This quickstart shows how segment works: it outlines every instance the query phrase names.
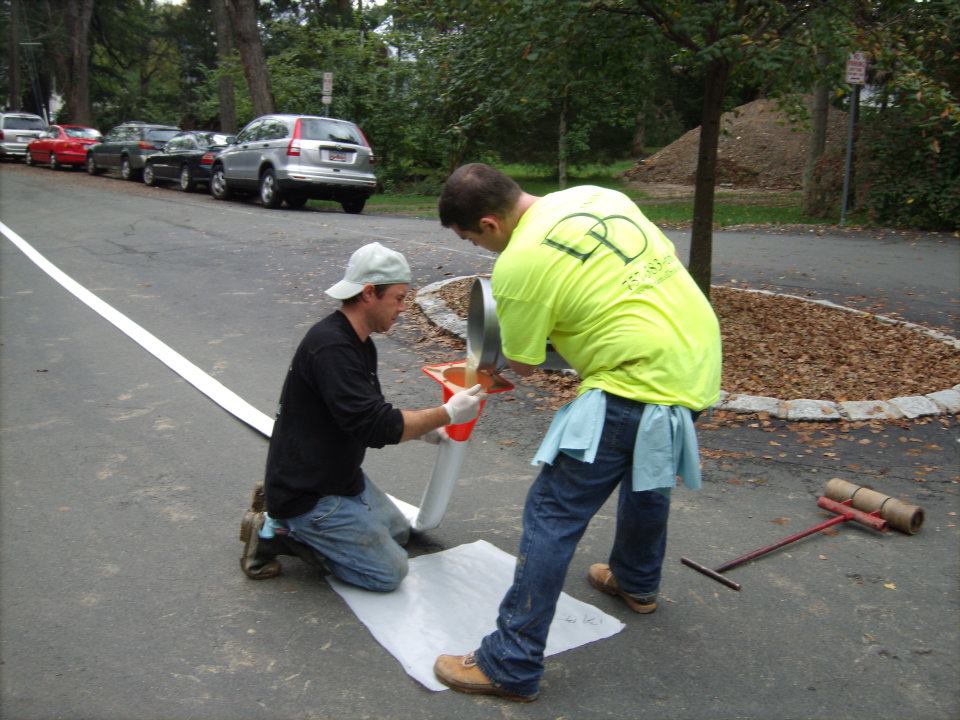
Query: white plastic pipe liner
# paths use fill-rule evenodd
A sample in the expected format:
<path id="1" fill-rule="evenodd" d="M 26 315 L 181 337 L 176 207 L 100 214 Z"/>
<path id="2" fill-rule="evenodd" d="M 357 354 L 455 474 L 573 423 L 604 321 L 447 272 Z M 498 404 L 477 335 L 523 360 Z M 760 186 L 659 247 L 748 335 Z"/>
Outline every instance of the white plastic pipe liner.
<path id="1" fill-rule="evenodd" d="M 469 440 L 461 441 L 443 439 L 438 446 L 438 454 L 430 480 L 424 491 L 418 513 L 411 523 L 412 530 L 418 532 L 433 529 L 439 526 L 445 512 L 455 484 L 459 476 Z"/>
<path id="2" fill-rule="evenodd" d="M 68 291 L 229 413 L 267 437 L 272 434 L 273 420 L 129 318 L 115 309 L 60 270 L 7 225 L 0 221 L 0 232 L 42 270 Z M 430 481 L 424 493 L 420 509 L 393 496 L 389 497 L 410 522 L 413 529 L 419 531 L 437 528 L 444 515 L 461 467 L 467 443 L 450 440 L 440 442 L 437 461 Z"/>

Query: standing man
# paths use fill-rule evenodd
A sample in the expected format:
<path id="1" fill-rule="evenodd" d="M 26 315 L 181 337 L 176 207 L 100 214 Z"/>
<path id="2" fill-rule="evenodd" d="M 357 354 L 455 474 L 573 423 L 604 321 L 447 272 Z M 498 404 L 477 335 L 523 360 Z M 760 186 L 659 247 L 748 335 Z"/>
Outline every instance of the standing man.
<path id="1" fill-rule="evenodd" d="M 680 473 L 687 487 L 699 487 L 699 459 L 693 422 L 695 414 L 718 401 L 721 363 L 720 329 L 710 304 L 678 259 L 671 243 L 624 194 L 597 187 L 577 187 L 539 197 L 524 192 L 513 180 L 485 164 L 470 164 L 457 169 L 446 182 L 439 203 L 440 222 L 477 246 L 499 254 L 491 276 L 504 356 L 513 370 L 523 377 L 544 361 L 547 340 L 581 376 L 578 398 L 559 410 L 534 460 L 544 464 L 527 497 L 515 577 L 500 607 L 495 631 L 486 637 L 476 651 L 464 656 L 441 655 L 434 666 L 437 677 L 453 689 L 528 702 L 537 698 L 547 635 L 572 555 L 591 518 L 619 485 L 616 535 L 608 562 L 591 565 L 587 581 L 599 590 L 623 599 L 632 611 L 643 614 L 655 611 L 665 549 L 671 487 Z"/>
<path id="2" fill-rule="evenodd" d="M 311 327 L 294 354 L 284 385 L 268 451 L 264 488 L 269 522 L 264 528 L 264 513 L 248 511 L 240 533 L 245 545 L 240 567 L 252 580 L 276 577 L 281 571 L 276 555 L 295 555 L 344 581 L 366 589 L 385 592 L 395 589 L 407 573 L 407 555 L 403 547 L 411 531 L 408 520 L 360 468 L 366 450 L 417 438 L 436 443 L 443 441 L 443 425 L 467 422 L 476 416 L 482 396 L 480 384 L 455 394 L 442 406 L 416 410 L 396 409 L 384 399 L 377 373 L 377 352 L 370 334 L 389 331 L 404 307 L 412 274 L 403 255 L 374 242 L 359 248 L 349 259 L 344 278 L 325 292 L 342 303 L 342 307 Z"/>

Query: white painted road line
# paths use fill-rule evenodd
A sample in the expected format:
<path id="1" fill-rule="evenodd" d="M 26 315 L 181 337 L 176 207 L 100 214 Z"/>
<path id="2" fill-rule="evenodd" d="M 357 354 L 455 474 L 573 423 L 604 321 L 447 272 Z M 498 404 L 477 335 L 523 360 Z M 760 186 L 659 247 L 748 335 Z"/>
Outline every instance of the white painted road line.
<path id="1" fill-rule="evenodd" d="M 104 318 L 225 410 L 266 436 L 271 436 L 273 420 L 140 326 L 92 293 L 63 272 L 49 261 L 20 236 L 5 224 L 0 221 L 0 232 L 41 269 L 77 298 Z"/>

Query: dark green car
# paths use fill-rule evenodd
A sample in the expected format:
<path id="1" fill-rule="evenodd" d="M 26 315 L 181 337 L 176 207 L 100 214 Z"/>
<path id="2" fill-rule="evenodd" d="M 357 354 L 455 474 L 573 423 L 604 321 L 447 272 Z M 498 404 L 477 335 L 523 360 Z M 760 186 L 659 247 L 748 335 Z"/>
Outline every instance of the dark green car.
<path id="1" fill-rule="evenodd" d="M 167 141 L 182 131 L 176 126 L 130 121 L 113 128 L 104 136 L 101 142 L 91 147 L 87 152 L 86 167 L 89 174 L 95 175 L 107 170 L 117 170 L 125 180 L 140 180 L 146 157 L 163 149 Z"/>

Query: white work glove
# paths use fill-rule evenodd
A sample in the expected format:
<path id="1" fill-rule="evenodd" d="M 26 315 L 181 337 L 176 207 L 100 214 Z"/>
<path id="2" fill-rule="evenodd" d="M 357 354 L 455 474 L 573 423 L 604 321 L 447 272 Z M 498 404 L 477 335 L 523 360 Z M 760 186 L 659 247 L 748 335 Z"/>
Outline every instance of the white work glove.
<path id="1" fill-rule="evenodd" d="M 438 445 L 447 440 L 449 440 L 449 436 L 443 427 L 441 427 L 429 431 L 419 437 L 419 439 L 433 445 Z"/>
<path id="2" fill-rule="evenodd" d="M 456 425 L 468 422 L 478 415 L 481 400 L 485 399 L 485 394 L 481 392 L 482 387 L 479 383 L 472 387 L 461 391 L 453 395 L 443 406 L 450 419 L 450 424 Z"/>

